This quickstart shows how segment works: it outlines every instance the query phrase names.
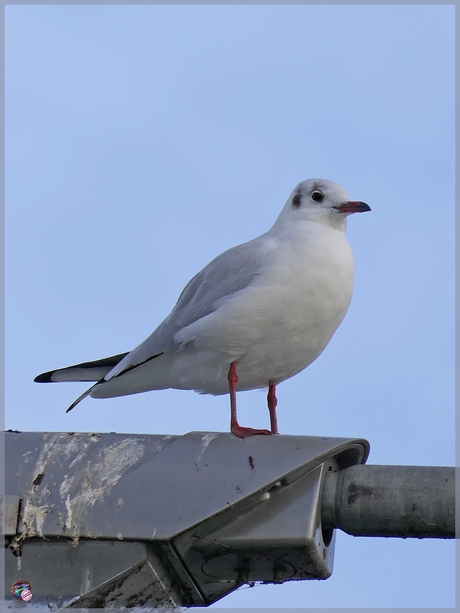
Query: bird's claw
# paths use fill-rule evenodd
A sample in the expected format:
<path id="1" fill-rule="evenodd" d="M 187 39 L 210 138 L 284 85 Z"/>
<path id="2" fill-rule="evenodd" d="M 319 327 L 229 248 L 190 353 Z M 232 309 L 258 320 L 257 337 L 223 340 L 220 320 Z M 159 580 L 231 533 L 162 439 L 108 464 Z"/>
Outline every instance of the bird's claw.
<path id="1" fill-rule="evenodd" d="M 268 430 L 264 429 L 254 429 L 252 428 L 239 426 L 238 424 L 231 425 L 231 432 L 235 435 L 241 438 L 244 438 L 255 435 L 269 435 L 273 434 Z"/>

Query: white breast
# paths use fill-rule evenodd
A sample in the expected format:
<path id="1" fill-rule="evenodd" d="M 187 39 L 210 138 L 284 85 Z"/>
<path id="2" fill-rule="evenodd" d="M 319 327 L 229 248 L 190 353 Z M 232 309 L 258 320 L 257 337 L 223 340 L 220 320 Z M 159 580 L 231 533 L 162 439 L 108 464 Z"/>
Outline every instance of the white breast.
<path id="1" fill-rule="evenodd" d="M 346 314 L 353 292 L 353 256 L 344 232 L 324 224 L 311 222 L 299 224 L 273 236 L 268 235 L 265 245 L 266 256 L 259 274 L 248 287 L 220 301 L 216 311 L 182 330 L 190 345 L 176 354 L 171 374 L 177 388 L 194 389 L 203 393 L 219 394 L 228 393 L 227 373 L 230 363 L 236 359 L 239 378 L 238 390 L 242 390 L 268 386 L 269 381 L 280 382 L 303 370 L 321 354 Z"/>

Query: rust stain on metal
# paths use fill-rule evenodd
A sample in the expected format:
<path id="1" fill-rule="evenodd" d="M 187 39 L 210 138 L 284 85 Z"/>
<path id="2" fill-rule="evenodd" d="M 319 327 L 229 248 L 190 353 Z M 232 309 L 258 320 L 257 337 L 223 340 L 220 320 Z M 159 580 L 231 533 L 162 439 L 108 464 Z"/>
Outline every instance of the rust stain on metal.
<path id="1" fill-rule="evenodd" d="M 360 497 L 373 497 L 377 494 L 374 489 L 370 487 L 362 486 L 354 484 L 351 484 L 348 488 L 347 492 L 348 494 L 347 500 L 348 504 L 352 504 L 356 502 Z"/>

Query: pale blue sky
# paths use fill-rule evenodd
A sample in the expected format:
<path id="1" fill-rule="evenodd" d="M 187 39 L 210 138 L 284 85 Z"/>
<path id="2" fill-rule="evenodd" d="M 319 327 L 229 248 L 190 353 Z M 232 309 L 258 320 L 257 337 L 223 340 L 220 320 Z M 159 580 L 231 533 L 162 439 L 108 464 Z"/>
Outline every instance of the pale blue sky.
<path id="1" fill-rule="evenodd" d="M 371 445 L 370 464 L 454 465 L 454 6 L 368 6 L 6 6 L 6 266 L 7 352 L 6 427 L 20 430 L 97 431 L 179 434 L 194 430 L 228 430 L 228 399 L 171 390 L 103 401 L 87 399 L 67 416 L 64 409 L 85 389 L 85 384 L 36 385 L 32 378 L 42 371 L 129 350 L 143 340 L 169 312 L 187 280 L 221 251 L 261 234 L 271 226 L 296 182 L 314 176 L 342 183 L 352 199 L 367 201 L 373 212 L 350 218 L 348 235 L 356 260 L 355 293 L 348 315 L 322 356 L 305 371 L 278 387 L 280 433 L 368 438 Z M 360 539 L 338 534 L 333 577 L 328 580 L 241 589 L 214 607 L 448 607 L 454 604 L 453 543 L 433 540 Z M 268 426 L 264 395 L 256 391 L 239 394 L 241 423 L 255 427 Z"/>

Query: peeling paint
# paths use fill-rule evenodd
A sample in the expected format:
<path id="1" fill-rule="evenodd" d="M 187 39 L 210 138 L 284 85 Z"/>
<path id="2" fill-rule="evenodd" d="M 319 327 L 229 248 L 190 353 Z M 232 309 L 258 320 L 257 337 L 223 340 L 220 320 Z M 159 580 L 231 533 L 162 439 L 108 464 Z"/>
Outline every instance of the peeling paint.
<path id="1" fill-rule="evenodd" d="M 23 457 L 24 463 L 28 463 L 29 462 L 31 458 L 27 457 L 32 454 L 32 451 L 29 451 L 25 453 L 24 452 Z"/>
<path id="2" fill-rule="evenodd" d="M 72 526 L 73 515 L 73 511 L 72 506 L 70 499 L 70 495 L 68 495 L 66 501 L 65 499 L 65 504 L 67 511 L 67 518 L 66 516 L 64 527 L 65 525 L 65 531 L 70 530 Z"/>
<path id="3" fill-rule="evenodd" d="M 21 545 L 21 541 L 24 539 L 21 537 L 14 537 L 8 547 L 16 558 L 16 563 L 18 572 L 20 572 L 22 568 Z"/>
<path id="4" fill-rule="evenodd" d="M 198 464 L 203 454 L 206 450 L 209 445 L 218 435 L 218 433 L 207 433 L 203 435 L 202 440 L 201 448 L 200 452 L 195 461 L 196 464 Z"/>
<path id="5" fill-rule="evenodd" d="M 22 521 L 23 527 L 21 533 L 24 538 L 36 536 L 44 538 L 43 529 L 46 518 L 49 513 L 52 512 L 52 506 L 47 505 L 39 506 L 32 504 L 28 498 L 23 506 L 22 515 Z"/>
<path id="6" fill-rule="evenodd" d="M 135 437 L 124 438 L 104 447 L 98 445 L 102 435 L 76 435 L 63 437 L 62 433 L 47 433 L 32 473 L 35 477 L 24 495 L 20 526 L 22 538 L 37 536 L 44 538 L 45 523 L 48 515 L 52 513 L 58 513 L 57 519 L 62 525 L 63 531 L 69 536 L 77 536 L 83 526 L 86 513 L 98 502 L 102 503 L 105 497 L 128 469 L 139 461 L 145 450 L 145 445 Z M 58 485 L 52 483 L 53 471 L 66 459 L 71 459 L 69 472 Z M 98 450 L 89 454 L 89 450 L 94 447 Z M 49 504 L 54 493 L 53 504 Z M 45 475 L 37 480 L 37 475 Z"/>
<path id="7" fill-rule="evenodd" d="M 67 515 L 63 520 L 68 531 L 72 533 L 78 533 L 80 525 L 87 509 L 94 506 L 95 502 L 103 502 L 104 498 L 111 490 L 130 466 L 137 463 L 144 453 L 145 448 L 137 439 L 129 438 L 114 443 L 108 447 L 102 448 L 96 457 L 96 461 L 89 465 L 85 463 L 81 470 L 74 470 L 70 477 L 66 476 L 60 487 L 61 500 L 65 496 L 65 503 Z M 74 467 L 77 458 L 70 464 Z M 77 461 L 83 461 L 80 456 Z"/>

